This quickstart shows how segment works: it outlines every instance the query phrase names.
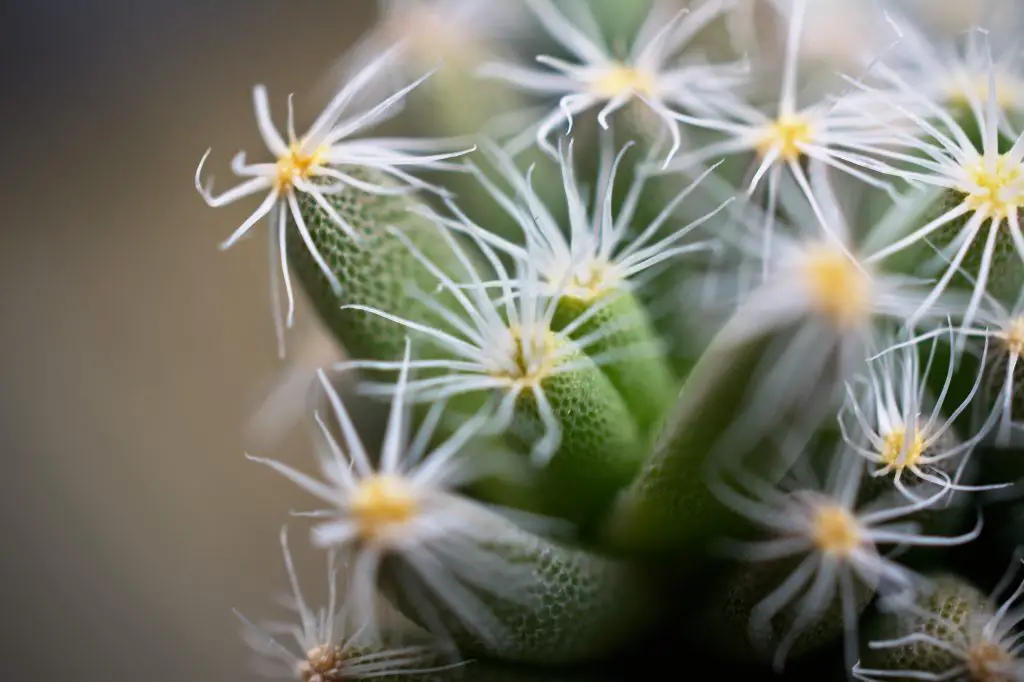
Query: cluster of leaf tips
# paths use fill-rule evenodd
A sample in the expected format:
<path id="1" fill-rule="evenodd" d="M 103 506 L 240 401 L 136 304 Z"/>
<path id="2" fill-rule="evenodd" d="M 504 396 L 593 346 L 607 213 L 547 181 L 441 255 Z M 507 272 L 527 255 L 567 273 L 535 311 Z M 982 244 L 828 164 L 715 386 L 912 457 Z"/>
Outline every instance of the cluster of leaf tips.
<path id="1" fill-rule="evenodd" d="M 1013 589 L 1024 515 L 1014 501 L 1022 466 L 1024 310 L 1024 70 L 1018 69 L 1012 1 L 954 37 L 931 32 L 897 2 L 842 0 L 595 0 L 390 0 L 382 3 L 379 25 L 345 60 L 341 88 L 302 135 L 289 97 L 286 126 L 275 125 L 265 87 L 252 91 L 258 128 L 272 160 L 252 163 L 240 152 L 230 165 L 241 184 L 217 195 L 201 161 L 194 182 L 206 203 L 217 208 L 250 197 L 261 202 L 222 246 L 230 247 L 263 222 L 268 226 L 272 307 L 281 354 L 295 319 L 298 288 L 345 353 L 345 361 L 316 373 L 316 475 L 276 460 L 254 457 L 321 501 L 309 537 L 327 556 L 328 592 L 320 609 L 303 596 L 282 530 L 295 621 L 257 625 L 241 616 L 260 668 L 285 680 L 575 679 L 590 664 L 624 660 L 626 674 L 663 653 L 678 673 L 678 649 L 776 669 L 824 651 L 817 677 L 1002 682 L 1024 680 L 1021 588 Z M 384 432 L 374 434 L 349 414 L 354 399 L 388 412 Z M 981 591 L 994 561 L 1012 568 L 989 595 Z M 409 137 L 364 136 L 385 123 L 417 130 Z M 857 46 L 827 58 L 807 47 L 831 43 Z"/>

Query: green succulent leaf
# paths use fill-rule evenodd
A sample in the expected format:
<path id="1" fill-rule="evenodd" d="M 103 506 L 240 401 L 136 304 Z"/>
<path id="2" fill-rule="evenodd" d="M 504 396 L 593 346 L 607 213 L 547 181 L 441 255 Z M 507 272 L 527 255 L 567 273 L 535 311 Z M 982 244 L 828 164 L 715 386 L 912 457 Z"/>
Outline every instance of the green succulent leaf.
<path id="1" fill-rule="evenodd" d="M 420 202 L 412 195 L 374 195 L 355 189 L 347 188 L 325 197 L 337 214 L 354 228 L 360 239 L 354 241 L 309 195 L 299 195 L 299 205 L 313 242 L 342 286 L 340 295 L 335 292 L 294 229 L 288 228 L 288 255 L 290 264 L 322 320 L 352 358 L 391 361 L 401 358 L 408 330 L 381 317 L 361 310 L 341 309 L 348 305 L 363 305 L 417 322 L 438 324 L 429 310 L 420 300 L 409 295 L 411 287 L 430 292 L 437 288 L 437 280 L 414 255 L 406 243 L 388 228 L 396 228 L 444 271 L 456 272 L 458 267 L 454 255 L 443 240 L 438 240 L 436 228 L 429 220 L 412 211 Z M 386 185 L 387 179 L 353 168 L 349 173 L 358 179 Z"/>
<path id="2" fill-rule="evenodd" d="M 900 638 L 915 633 L 921 633 L 950 644 L 956 644 L 969 634 L 969 629 L 995 615 L 986 596 L 973 585 L 955 575 L 944 574 L 933 577 L 934 591 L 918 600 L 917 609 L 876 614 L 868 623 L 863 640 L 862 663 L 864 668 L 877 670 L 940 673 L 947 671 L 960 663 L 954 655 L 946 649 L 927 642 L 917 641 L 900 646 L 878 648 L 867 646 L 868 642 Z M 916 679 L 909 674 L 906 679 Z"/>
<path id="3" fill-rule="evenodd" d="M 701 615 L 696 621 L 701 629 L 702 638 L 722 653 L 735 660 L 753 664 L 769 665 L 782 641 L 794 624 L 797 617 L 793 608 L 784 610 L 771 620 L 771 631 L 752 636 L 750 624 L 753 611 L 764 599 L 779 588 L 798 566 L 802 558 L 742 564 L 736 567 L 712 589 Z M 846 630 L 842 603 L 837 596 L 826 608 L 814 625 L 802 631 L 793 642 L 786 658 L 787 665 L 839 641 Z M 867 607 L 874 595 L 874 590 L 859 581 L 855 584 L 855 610 L 859 613 Z"/>
<path id="4" fill-rule="evenodd" d="M 558 423 L 560 443 L 556 452 L 544 466 L 539 478 L 545 511 L 584 524 L 610 503 L 616 493 L 630 482 L 642 463 L 645 452 L 634 421 L 620 395 L 599 367 L 582 352 L 576 351 L 567 355 L 564 361 L 576 365 L 574 370 L 551 375 L 542 381 L 542 393 Z M 538 403 L 533 393 L 525 393 L 519 397 L 509 438 L 514 445 L 525 452 L 531 449 L 543 438 L 548 427 L 541 417 Z"/>
<path id="5" fill-rule="evenodd" d="M 986 292 L 1009 307 L 1017 300 L 1024 282 L 1024 262 L 1017 250 L 1010 230 L 1005 219 L 1000 221 L 997 228 L 992 220 L 988 218 L 967 251 L 960 267 L 963 272 L 955 274 L 950 285 L 966 292 L 972 292 L 979 278 L 990 235 L 994 230 L 991 265 L 987 276 Z M 946 252 L 955 245 L 957 237 L 961 236 L 968 223 L 975 216 L 974 212 L 969 212 L 939 229 L 930 239 L 935 249 Z M 963 203 L 965 195 L 949 189 L 936 204 L 936 217 L 948 210 Z M 945 260 L 941 266 L 946 266 Z"/>
<path id="6" fill-rule="evenodd" d="M 568 297 L 562 298 L 554 322 L 555 328 L 560 329 L 592 310 L 592 305 L 600 306 L 592 316 L 575 331 L 574 338 L 581 338 L 592 335 L 599 337 L 598 341 L 588 346 L 587 351 L 591 357 L 607 357 L 609 361 L 600 363 L 603 371 L 623 399 L 635 421 L 641 435 L 647 438 L 662 426 L 667 411 L 679 393 L 672 369 L 665 357 L 661 343 L 642 305 L 629 291 L 620 290 L 604 295 L 609 298 L 594 302 Z"/>
<path id="7" fill-rule="evenodd" d="M 561 544 L 532 533 L 509 521 L 503 523 L 496 518 L 492 543 L 481 548 L 510 565 L 529 568 L 530 579 L 526 598 L 504 599 L 486 595 L 480 597 L 503 628 L 486 642 L 462 627 L 454 614 L 441 614 L 445 627 L 463 654 L 523 664 L 564 665 L 604 659 L 640 640 L 657 620 L 661 607 L 657 582 L 646 568 Z M 384 580 L 385 589 L 407 616 L 417 621 L 419 617 L 404 591 L 394 589 L 395 581 Z"/>
<path id="8" fill-rule="evenodd" d="M 657 444 L 635 481 L 620 496 L 608 522 L 605 541 L 618 550 L 629 552 L 686 553 L 701 555 L 709 539 L 722 533 L 738 522 L 737 517 L 716 499 L 706 484 L 706 464 L 713 448 L 741 411 L 748 387 L 759 361 L 763 358 L 763 341 L 736 347 L 713 346 L 701 359 L 687 380 Z"/>

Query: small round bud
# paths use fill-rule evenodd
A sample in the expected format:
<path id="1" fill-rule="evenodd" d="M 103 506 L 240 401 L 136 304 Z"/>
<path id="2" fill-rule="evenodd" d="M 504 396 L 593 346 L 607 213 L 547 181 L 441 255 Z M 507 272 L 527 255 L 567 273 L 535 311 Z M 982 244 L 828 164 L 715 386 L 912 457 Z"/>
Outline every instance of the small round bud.
<path id="1" fill-rule="evenodd" d="M 340 649 L 333 645 L 322 645 L 309 650 L 306 655 L 306 660 L 299 663 L 298 670 L 300 679 L 304 682 L 342 682 L 343 678 L 341 666 L 343 658 Z"/>

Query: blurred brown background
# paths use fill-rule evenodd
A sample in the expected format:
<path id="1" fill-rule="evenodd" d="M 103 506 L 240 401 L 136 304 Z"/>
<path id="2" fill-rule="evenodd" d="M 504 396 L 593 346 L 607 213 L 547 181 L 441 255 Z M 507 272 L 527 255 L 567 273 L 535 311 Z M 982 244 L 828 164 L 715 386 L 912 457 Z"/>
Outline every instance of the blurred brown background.
<path id="1" fill-rule="evenodd" d="M 242 147 L 263 156 L 251 109 L 251 85 L 266 82 L 280 121 L 288 92 L 295 92 L 300 122 L 322 103 L 311 96 L 332 63 L 364 28 L 376 5 L 370 0 L 124 0 L 3 3 L 0 24 L 6 155 L 0 245 L 2 348 L 0 355 L 0 514 L 0 680 L 148 680 L 247 680 L 248 653 L 240 642 L 232 606 L 256 618 L 276 614 L 273 596 L 286 588 L 276 535 L 290 508 L 306 508 L 311 500 L 275 474 L 244 459 L 243 428 L 267 381 L 279 368 L 268 305 L 265 231 L 223 253 L 216 248 L 252 208 L 249 202 L 218 210 L 206 208 L 191 183 L 197 161 L 209 145 L 219 188 L 231 186 L 227 160 Z M 323 583 L 320 556 L 306 550 L 305 534 L 297 523 L 292 537 L 312 593 Z M 312 461 L 306 432 L 301 429 L 268 454 L 307 467 Z"/>

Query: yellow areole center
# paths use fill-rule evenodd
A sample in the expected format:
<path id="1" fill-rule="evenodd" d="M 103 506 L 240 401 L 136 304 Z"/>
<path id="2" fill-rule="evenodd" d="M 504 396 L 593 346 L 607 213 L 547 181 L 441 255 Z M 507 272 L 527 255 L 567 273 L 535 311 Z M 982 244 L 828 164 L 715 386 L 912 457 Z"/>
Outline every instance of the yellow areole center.
<path id="1" fill-rule="evenodd" d="M 990 91 L 989 73 L 985 71 L 980 71 L 976 73 L 961 73 L 950 86 L 947 92 L 947 98 L 952 105 L 970 106 L 972 101 L 979 102 L 983 105 L 988 103 Z M 1005 74 L 995 74 L 995 101 L 1000 108 L 1007 109 L 1015 106 L 1015 95 L 1019 91 L 1019 87 L 1012 78 Z"/>
<path id="2" fill-rule="evenodd" d="M 905 428 L 898 428 L 885 436 L 882 450 L 880 454 L 882 459 L 885 464 L 901 470 L 910 467 L 916 466 L 919 462 L 924 453 L 925 446 L 924 439 L 920 432 L 915 428 L 914 432 L 908 441 L 908 435 Z"/>
<path id="3" fill-rule="evenodd" d="M 1000 155 L 993 165 L 984 159 L 965 169 L 969 182 L 965 192 L 965 203 L 971 210 L 996 220 L 1003 220 L 1012 212 L 1024 205 L 1024 169 L 1020 163 L 1012 160 L 1006 155 Z"/>
<path id="4" fill-rule="evenodd" d="M 570 282 L 562 295 L 588 302 L 593 301 L 615 287 L 619 281 L 609 264 L 600 260 L 593 260 L 574 268 Z M 561 282 L 552 282 L 556 289 Z"/>
<path id="5" fill-rule="evenodd" d="M 804 145 L 811 143 L 814 133 L 812 125 L 808 117 L 797 114 L 781 117 L 767 125 L 754 148 L 760 156 L 764 157 L 771 153 L 777 153 L 780 160 L 790 162 L 798 160 L 803 153 L 802 149 Z"/>
<path id="6" fill-rule="evenodd" d="M 1010 322 L 1003 331 L 1001 337 L 1008 353 L 1019 355 L 1024 355 L 1024 317 L 1017 317 Z"/>
<path id="7" fill-rule="evenodd" d="M 407 482 L 400 477 L 387 475 L 374 475 L 363 480 L 353 494 L 349 506 L 350 513 L 357 524 L 359 537 L 364 540 L 378 540 L 396 528 L 405 525 L 418 514 L 419 506 L 415 493 Z"/>
<path id="8" fill-rule="evenodd" d="M 339 647 L 332 645 L 322 645 L 314 648 L 307 652 L 305 661 L 300 662 L 298 668 L 299 677 L 304 682 L 342 682 L 341 663 L 342 659 Z"/>
<path id="9" fill-rule="evenodd" d="M 499 373 L 495 375 L 509 383 L 526 388 L 536 387 L 551 374 L 557 361 L 555 353 L 558 346 L 558 340 L 555 334 L 549 330 L 533 329 L 527 335 L 520 327 L 512 326 L 509 330 L 512 336 L 514 345 L 513 370 Z"/>
<path id="10" fill-rule="evenodd" d="M 280 193 L 289 190 L 297 179 L 306 180 L 310 178 L 314 170 L 322 165 L 325 148 L 321 147 L 310 153 L 305 153 L 299 144 L 293 143 L 286 154 L 277 160 L 275 186 Z"/>
<path id="11" fill-rule="evenodd" d="M 623 64 L 617 64 L 610 67 L 592 83 L 591 89 L 594 94 L 604 99 L 612 99 L 619 96 L 629 94 L 637 94 L 646 97 L 654 97 L 657 89 L 656 80 L 654 76 L 648 72 Z"/>
<path id="12" fill-rule="evenodd" d="M 812 538 L 817 548 L 822 552 L 842 557 L 848 556 L 861 544 L 862 536 L 860 527 L 855 517 L 844 508 L 837 506 L 825 506 L 819 510 L 814 520 Z"/>
<path id="13" fill-rule="evenodd" d="M 811 252 L 803 265 L 803 273 L 810 293 L 812 306 L 836 328 L 845 329 L 861 324 L 871 313 L 871 280 L 845 253 L 829 247 L 818 247 Z"/>

